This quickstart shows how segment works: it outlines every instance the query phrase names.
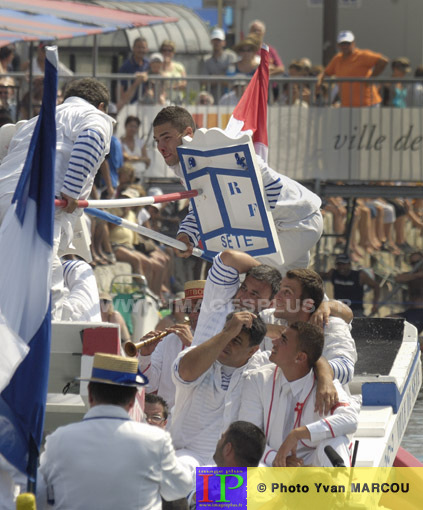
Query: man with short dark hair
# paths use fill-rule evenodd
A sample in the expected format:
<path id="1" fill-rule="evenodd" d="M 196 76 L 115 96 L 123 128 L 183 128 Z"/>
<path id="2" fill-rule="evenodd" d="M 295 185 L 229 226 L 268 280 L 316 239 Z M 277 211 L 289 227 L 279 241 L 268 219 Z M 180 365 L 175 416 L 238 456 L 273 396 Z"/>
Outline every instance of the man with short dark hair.
<path id="1" fill-rule="evenodd" d="M 321 273 L 321 277 L 325 280 L 329 280 L 333 286 L 335 299 L 343 301 L 350 307 L 353 312 L 355 317 L 364 317 L 364 286 L 370 287 L 373 291 L 373 305 L 370 314 L 372 315 L 376 313 L 378 309 L 378 304 L 380 293 L 380 288 L 378 283 L 364 270 L 353 270 L 350 257 L 346 254 L 338 254 L 335 260 L 335 267 L 324 273 Z"/>
<path id="2" fill-rule="evenodd" d="M 173 441 L 178 457 L 194 471 L 197 466 L 210 464 L 218 439 L 231 423 L 237 419 L 242 388 L 247 373 L 263 363 L 263 359 L 268 357 L 259 351 L 259 345 L 265 335 L 265 326 L 261 319 L 247 311 L 240 311 L 229 315 L 222 331 L 208 340 L 181 353 L 174 363 L 173 376 L 176 387 L 176 396 L 170 429 Z"/>
<path id="3" fill-rule="evenodd" d="M 294 180 L 280 174 L 271 169 L 264 160 L 257 156 L 257 160 L 264 187 L 264 194 L 269 206 L 275 225 L 280 244 L 284 257 L 284 263 L 278 269 L 282 272 L 294 267 L 307 267 L 310 260 L 310 251 L 321 236 L 323 228 L 323 222 L 320 210 L 321 201 L 318 196 Z M 195 125 L 193 118 L 187 110 L 181 107 L 169 106 L 160 111 L 153 122 L 154 140 L 166 163 L 185 186 L 185 181 L 179 159 L 177 149 L 182 143 L 183 136 L 194 137 Z M 178 256 L 187 258 L 191 255 L 193 247 L 197 245 L 200 239 L 199 228 L 194 214 L 191 209 L 181 223 L 177 236 L 188 248 L 183 252 L 177 251 Z M 267 256 L 262 256 L 261 261 L 267 263 Z"/>
<path id="4" fill-rule="evenodd" d="M 234 421 L 222 435 L 217 444 L 213 459 L 218 467 L 257 467 L 264 452 L 266 444 L 266 439 L 262 430 L 252 423 L 244 421 Z"/>
<path id="5" fill-rule="evenodd" d="M 90 409 L 81 422 L 60 427 L 46 439 L 45 450 L 40 459 L 38 509 L 46 508 L 47 498 L 54 508 L 70 508 L 80 510 L 100 508 L 104 510 L 129 509 L 161 509 L 161 496 L 168 500 L 186 497 L 190 489 L 192 480 L 189 472 L 176 458 L 169 434 L 160 428 L 132 421 L 128 414 L 134 404 L 138 386 L 146 385 L 146 380 L 138 370 L 137 360 L 97 352 L 94 357 L 92 375 L 88 386 Z"/>
<path id="6" fill-rule="evenodd" d="M 272 299 L 279 289 L 281 276 L 278 270 L 270 266 L 260 263 L 248 254 L 235 250 L 225 250 L 216 256 L 207 277 L 202 305 L 192 345 L 200 344 L 220 332 L 224 327 L 227 315 L 235 310 L 246 309 L 255 314 L 269 307 Z M 239 277 L 245 273 L 245 278 L 241 284 Z"/>
<path id="7" fill-rule="evenodd" d="M 121 80 L 119 99 L 117 106 L 119 111 L 126 103 L 134 103 L 143 96 L 139 92 L 140 85 L 146 82 L 148 78 L 149 61 L 146 57 L 148 53 L 148 45 L 147 40 L 143 37 L 139 37 L 134 40 L 131 54 L 127 60 L 123 63 L 118 72 L 122 74 L 133 74 L 135 79 L 134 78 L 129 85 L 127 80 Z"/>
<path id="8" fill-rule="evenodd" d="M 239 419 L 250 421 L 266 432 L 267 444 L 263 460 L 266 465 L 276 467 L 310 465 L 326 467 L 332 465 L 324 452 L 325 446 L 331 445 L 343 459 L 346 465 L 350 465 L 348 448 L 350 440 L 345 435 L 355 433 L 358 422 L 357 406 L 352 404 L 339 382 L 334 382 L 340 400 L 321 418 L 315 410 L 316 390 L 317 386 L 313 370 L 315 364 L 322 354 L 324 342 L 323 333 L 321 329 L 307 322 L 295 322 L 278 337 L 273 340 L 273 347 L 270 359 L 272 363 L 258 369 L 249 374 L 243 388 Z"/>
<path id="9" fill-rule="evenodd" d="M 69 83 L 65 91 L 65 101 L 56 107 L 56 147 L 55 170 L 55 198 L 67 200 L 66 208 L 56 209 L 54 225 L 53 243 L 52 296 L 52 317 L 60 321 L 64 294 L 62 267 L 58 253 L 59 249 L 64 252 L 73 239 L 73 227 L 78 216 L 82 215 L 82 210 L 77 208 L 78 200 L 87 199 L 90 194 L 96 173 L 109 150 L 114 120 L 106 113 L 110 99 L 108 89 L 95 78 L 83 78 Z M 1 162 L 0 171 L 0 224 L 10 204 L 27 156 L 29 146 L 38 117 L 34 117 L 19 128 L 11 140 L 7 154 Z"/>
<path id="10" fill-rule="evenodd" d="M 145 402 L 144 411 L 145 421 L 150 424 L 164 429 L 166 428 L 169 411 L 167 402 L 159 395 L 151 393 L 147 393 L 145 396 Z"/>
<path id="11" fill-rule="evenodd" d="M 342 384 L 346 384 L 352 379 L 354 372 L 354 365 L 357 359 L 357 354 L 354 341 L 351 335 L 351 327 L 346 321 L 352 319 L 351 312 L 346 305 L 336 301 L 323 301 L 324 297 L 323 282 L 320 276 L 314 271 L 310 269 L 289 270 L 282 280 L 280 290 L 275 297 L 275 308 L 264 310 L 260 315 L 267 326 L 267 337 L 262 345 L 262 349 L 271 350 L 271 344 L 270 338 L 278 338 L 283 330 L 288 326 L 298 321 L 313 322 L 313 312 L 322 305 L 329 308 L 330 314 L 324 327 L 324 345 L 323 356 L 314 364 L 317 377 L 318 387 L 316 402 L 320 412 L 327 412 L 337 402 L 337 394 L 333 385 L 333 379 L 338 379 Z"/>

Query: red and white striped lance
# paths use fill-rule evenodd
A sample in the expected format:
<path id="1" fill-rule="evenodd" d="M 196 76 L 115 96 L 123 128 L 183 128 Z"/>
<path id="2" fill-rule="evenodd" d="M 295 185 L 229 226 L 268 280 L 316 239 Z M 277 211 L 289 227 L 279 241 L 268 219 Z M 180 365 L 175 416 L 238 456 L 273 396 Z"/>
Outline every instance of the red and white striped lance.
<path id="1" fill-rule="evenodd" d="M 183 191 L 160 195 L 146 197 L 99 200 L 78 200 L 78 208 L 104 208 L 129 207 L 144 206 L 159 203 L 171 202 L 195 197 L 201 194 L 203 190 L 191 190 L 187 191 Z M 55 199 L 55 206 L 64 208 L 67 204 L 66 200 Z"/>

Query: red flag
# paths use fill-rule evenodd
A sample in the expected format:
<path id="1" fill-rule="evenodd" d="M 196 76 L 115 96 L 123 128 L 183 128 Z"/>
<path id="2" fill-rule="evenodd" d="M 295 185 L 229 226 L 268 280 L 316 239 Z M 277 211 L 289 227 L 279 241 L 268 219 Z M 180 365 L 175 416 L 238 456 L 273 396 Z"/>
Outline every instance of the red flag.
<path id="1" fill-rule="evenodd" d="M 260 53 L 261 59 L 260 64 L 235 108 L 231 117 L 225 130 L 226 134 L 232 137 L 236 137 L 242 133 L 249 132 L 252 136 L 255 148 L 257 154 L 267 161 L 268 144 L 267 125 L 267 110 L 269 79 L 269 50 L 267 45 L 263 44 Z"/>

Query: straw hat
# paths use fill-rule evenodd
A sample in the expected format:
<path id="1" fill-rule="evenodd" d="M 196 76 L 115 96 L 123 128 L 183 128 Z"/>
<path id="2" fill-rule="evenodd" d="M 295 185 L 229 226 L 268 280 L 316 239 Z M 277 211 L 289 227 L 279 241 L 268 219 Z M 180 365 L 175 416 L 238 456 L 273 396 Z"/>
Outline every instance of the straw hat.
<path id="1" fill-rule="evenodd" d="M 148 380 L 138 368 L 138 362 L 137 358 L 128 358 L 120 356 L 102 353 L 95 353 L 93 363 L 91 378 L 77 378 L 78 380 L 102 383 L 123 386 L 128 386 L 132 387 L 148 385 Z"/>
<path id="2" fill-rule="evenodd" d="M 185 295 L 185 299 L 202 299 L 204 294 L 204 289 L 206 281 L 207 280 L 192 280 L 194 281 L 189 281 L 185 283 L 184 288 Z"/>

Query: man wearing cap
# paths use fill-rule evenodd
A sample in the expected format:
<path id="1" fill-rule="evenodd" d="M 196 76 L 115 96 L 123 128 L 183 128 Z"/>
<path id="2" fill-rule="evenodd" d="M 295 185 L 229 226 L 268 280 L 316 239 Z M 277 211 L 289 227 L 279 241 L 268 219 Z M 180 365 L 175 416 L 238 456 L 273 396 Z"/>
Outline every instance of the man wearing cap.
<path id="1" fill-rule="evenodd" d="M 352 310 L 355 317 L 365 317 L 363 303 L 365 285 L 373 289 L 373 304 L 370 315 L 374 315 L 377 312 L 380 293 L 380 288 L 378 283 L 364 270 L 353 270 L 351 264 L 351 258 L 346 254 L 338 254 L 335 260 L 335 267 L 325 273 L 321 273 L 322 279 L 331 281 L 334 289 L 334 295 L 335 299 L 345 302 Z"/>
<path id="2" fill-rule="evenodd" d="M 186 312 L 189 318 L 189 324 L 176 324 L 166 330 L 170 333 L 165 337 L 141 348 L 139 352 L 139 365 L 141 370 L 149 379 L 149 383 L 145 390 L 148 392 L 157 392 L 165 400 L 171 410 L 175 402 L 175 385 L 172 379 L 172 369 L 173 363 L 180 352 L 186 348 L 191 346 L 193 335 L 195 331 L 202 301 L 205 283 L 205 279 L 186 282 L 184 289 L 185 297 L 185 306 Z M 143 337 L 141 340 L 146 340 L 155 336 L 161 332 L 153 331 Z"/>
<path id="3" fill-rule="evenodd" d="M 231 50 L 225 48 L 226 44 L 226 36 L 224 30 L 216 27 L 212 31 L 210 37 L 212 48 L 212 55 L 204 60 L 203 74 L 214 75 L 226 75 L 229 66 L 237 61 L 237 55 Z M 210 91 L 214 98 L 216 105 L 225 90 L 224 83 L 220 82 L 221 83 L 212 83 L 210 87 Z"/>
<path id="4" fill-rule="evenodd" d="M 356 47 L 354 34 L 349 30 L 338 33 L 337 42 L 340 52 L 334 56 L 317 80 L 317 87 L 320 86 L 325 76 L 333 76 L 341 78 L 348 77 L 354 77 L 373 78 L 378 76 L 383 72 L 389 60 L 383 55 L 369 50 L 363 50 Z M 346 107 L 375 106 L 381 104 L 381 97 L 375 85 L 361 82 L 342 82 L 340 85 L 341 106 Z"/>
<path id="5" fill-rule="evenodd" d="M 47 502 L 55 508 L 68 508 L 74 510 L 97 509 L 107 510 L 126 509 L 161 509 L 161 496 L 169 501 L 185 497 L 191 488 L 192 478 L 176 457 L 169 434 L 160 428 L 132 421 L 128 413 L 133 406 L 138 387 L 146 384 L 148 380 L 139 372 L 137 360 L 97 352 L 94 357 L 92 373 L 88 387 L 90 409 L 81 422 L 60 427 L 47 438 L 44 452 L 40 459 L 37 509 L 47 508 Z"/>

